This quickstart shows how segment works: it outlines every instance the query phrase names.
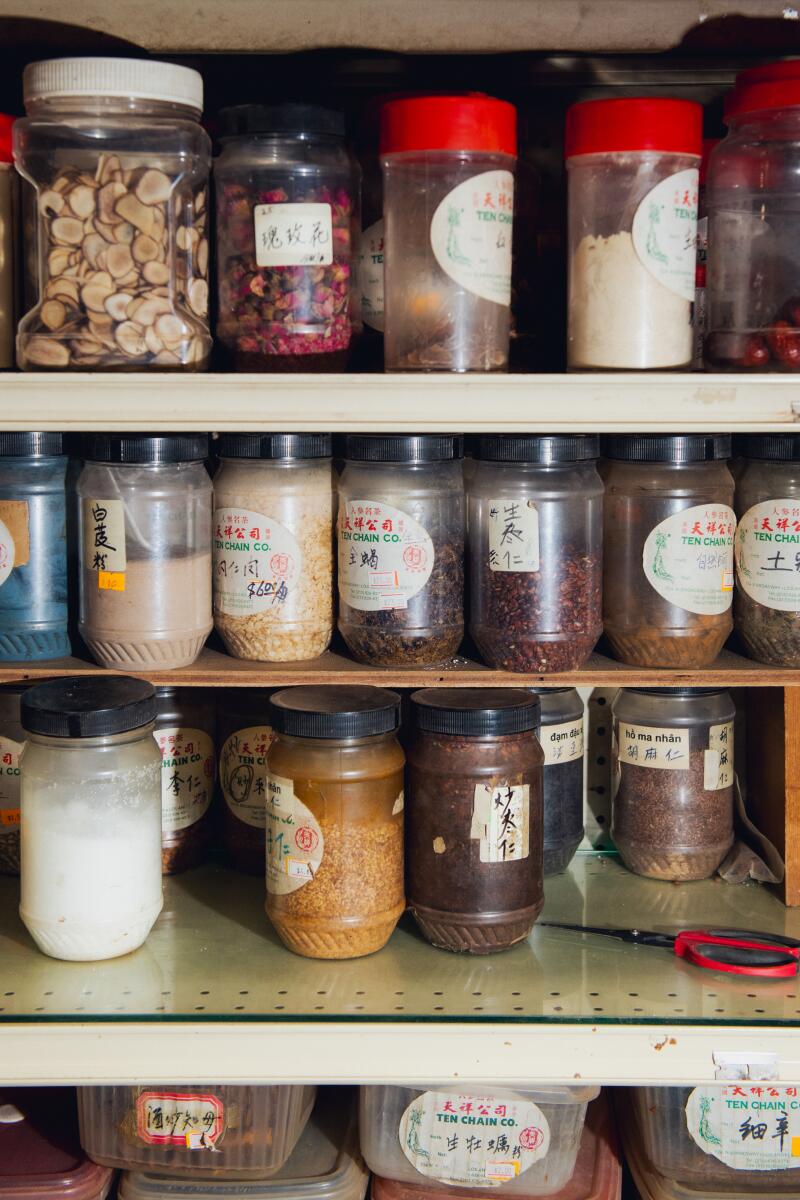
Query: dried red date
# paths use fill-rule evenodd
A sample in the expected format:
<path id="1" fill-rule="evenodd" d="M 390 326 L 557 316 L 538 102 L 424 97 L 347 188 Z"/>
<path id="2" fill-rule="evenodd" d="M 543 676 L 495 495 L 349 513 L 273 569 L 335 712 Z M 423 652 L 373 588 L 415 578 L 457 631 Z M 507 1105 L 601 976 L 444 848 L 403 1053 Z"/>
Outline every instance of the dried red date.
<path id="1" fill-rule="evenodd" d="M 800 330 L 785 320 L 778 320 L 766 334 L 767 342 L 773 357 L 778 361 L 794 370 L 800 369 Z"/>

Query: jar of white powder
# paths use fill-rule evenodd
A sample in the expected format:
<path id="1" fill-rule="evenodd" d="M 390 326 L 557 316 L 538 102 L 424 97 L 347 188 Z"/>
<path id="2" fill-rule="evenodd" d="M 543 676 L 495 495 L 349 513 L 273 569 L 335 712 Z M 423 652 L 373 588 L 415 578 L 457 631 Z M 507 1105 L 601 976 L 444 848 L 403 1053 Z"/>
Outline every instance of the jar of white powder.
<path id="1" fill-rule="evenodd" d="M 690 366 L 693 352 L 692 308 L 695 286 L 698 171 L 702 148 L 702 107 L 692 101 L 658 98 L 623 98 L 587 101 L 574 105 L 567 113 L 565 151 L 569 182 L 569 255 L 568 364 L 571 369 L 672 369 Z"/>
<path id="2" fill-rule="evenodd" d="M 55 958 L 77 961 L 93 961 L 122 956 L 142 945 L 162 908 L 161 853 L 161 753 L 153 735 L 156 706 L 154 687 L 144 680 L 116 676 L 57 679 L 31 688 L 21 698 L 21 722 L 28 738 L 21 757 L 21 918 L 40 950 Z"/>

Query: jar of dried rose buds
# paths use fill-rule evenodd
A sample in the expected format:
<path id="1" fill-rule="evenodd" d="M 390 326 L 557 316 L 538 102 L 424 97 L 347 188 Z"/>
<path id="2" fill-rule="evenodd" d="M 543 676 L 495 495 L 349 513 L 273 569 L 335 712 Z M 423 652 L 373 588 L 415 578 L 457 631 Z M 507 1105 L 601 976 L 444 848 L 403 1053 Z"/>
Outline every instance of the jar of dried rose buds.
<path id="1" fill-rule="evenodd" d="M 219 309 L 217 334 L 235 369 L 255 371 L 337 371 L 344 368 L 350 353 L 356 306 L 355 262 L 360 230 L 360 170 L 346 149 L 343 114 L 313 105 L 288 103 L 271 106 L 244 105 L 222 110 L 222 152 L 215 165 L 218 254 Z"/>

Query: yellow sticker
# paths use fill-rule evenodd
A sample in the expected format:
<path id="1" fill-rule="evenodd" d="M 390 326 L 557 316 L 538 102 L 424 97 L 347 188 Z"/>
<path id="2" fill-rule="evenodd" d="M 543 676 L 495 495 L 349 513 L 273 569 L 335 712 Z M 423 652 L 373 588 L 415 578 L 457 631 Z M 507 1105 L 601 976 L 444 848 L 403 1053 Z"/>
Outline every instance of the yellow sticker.
<path id="1" fill-rule="evenodd" d="M 800 1157 L 800 1136 L 793 1136 L 791 1142 L 791 1151 L 792 1157 Z"/>
<path id="2" fill-rule="evenodd" d="M 120 572 L 99 571 L 98 574 L 98 585 L 100 590 L 111 590 L 121 592 L 125 592 L 125 572 Z"/>

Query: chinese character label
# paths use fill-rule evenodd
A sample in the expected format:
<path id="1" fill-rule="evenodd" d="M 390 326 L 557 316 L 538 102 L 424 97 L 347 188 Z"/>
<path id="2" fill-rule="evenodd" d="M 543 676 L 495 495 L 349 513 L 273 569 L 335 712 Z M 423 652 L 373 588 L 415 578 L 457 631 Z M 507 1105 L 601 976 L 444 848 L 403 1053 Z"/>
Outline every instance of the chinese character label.
<path id="1" fill-rule="evenodd" d="M 524 499 L 494 499 L 488 503 L 489 566 L 492 571 L 511 572 L 535 572 L 539 570 L 539 524 L 538 511 L 534 504 Z"/>
<path id="2" fill-rule="evenodd" d="M 330 266 L 333 261 L 332 215 L 330 205 L 323 203 L 279 203 L 259 205 L 254 208 L 254 230 L 257 266 L 262 267 L 307 266 Z"/>
<path id="3" fill-rule="evenodd" d="M 710 727 L 709 746 L 704 755 L 704 790 L 721 790 L 732 786 L 734 779 L 734 727 L 732 721 Z"/>
<path id="4" fill-rule="evenodd" d="M 480 862 L 501 863 L 527 858 L 529 853 L 529 785 L 516 785 L 503 782 L 494 785 L 477 785 L 475 789 L 471 837 L 480 841 Z"/>
<path id="5" fill-rule="evenodd" d="M 733 510 L 725 504 L 697 505 L 677 512 L 654 527 L 645 541 L 642 561 L 645 578 L 656 591 L 672 604 L 687 611 L 703 615 L 716 615 L 727 611 L 732 604 L 734 540 L 736 520 Z"/>
<path id="6" fill-rule="evenodd" d="M 9 500 L 0 500 L 0 522 L 5 532 L 0 541 L 6 545 L 5 553 L 0 553 L 0 584 L 6 576 L 2 576 L 3 564 L 7 561 L 10 569 L 26 565 L 30 560 L 30 550 L 29 505 L 27 501 Z"/>
<path id="7" fill-rule="evenodd" d="M 408 514 L 377 500 L 341 500 L 337 525 L 339 590 L 343 600 L 357 610 L 406 609 L 408 600 L 422 590 L 430 577 L 434 563 L 434 549 L 432 540 L 424 528 Z"/>
<path id="8" fill-rule="evenodd" d="M 179 1145 L 191 1150 L 213 1151 L 225 1134 L 225 1111 L 223 1102 L 218 1096 L 194 1093 L 149 1091 L 140 1092 L 136 1100 L 136 1125 L 138 1138 L 144 1143 L 154 1145 Z"/>
<path id="9" fill-rule="evenodd" d="M 380 332 L 384 331 L 384 223 L 382 219 L 362 231 L 358 261 L 359 279 L 361 290 L 361 301 L 362 317 L 365 324 Z"/>
<path id="10" fill-rule="evenodd" d="M 215 510 L 212 529 L 214 612 L 236 616 L 244 616 L 272 610 L 278 619 L 300 577 L 302 569 L 302 554 L 296 538 L 286 527 L 269 516 L 251 510 L 226 508 Z"/>
<path id="11" fill-rule="evenodd" d="M 722 1086 L 694 1089 L 689 1096 L 685 1111 L 687 1129 L 693 1140 L 701 1150 L 735 1169 L 753 1171 L 797 1170 L 800 1165 L 800 1090 L 797 1086 L 774 1083 L 751 1083 L 743 1081 Z"/>
<path id="12" fill-rule="evenodd" d="M 0 736 L 0 826 L 18 826 L 20 822 L 19 798 L 20 792 L 20 777 L 19 756 L 25 744 Z"/>
<path id="13" fill-rule="evenodd" d="M 221 789 L 228 808 L 238 820 L 255 828 L 264 829 L 266 819 L 265 810 L 267 787 L 266 754 L 275 736 L 270 726 L 254 726 L 237 730 L 226 739 L 220 753 L 219 769 Z"/>
<path id="14" fill-rule="evenodd" d="M 749 597 L 765 607 L 790 612 L 800 612 L 800 500 L 784 498 L 759 503 L 744 513 L 737 527 L 735 550 L 737 584 Z"/>
<path id="15" fill-rule="evenodd" d="M 689 168 L 666 178 L 656 185 L 641 201 L 634 216 L 632 227 L 632 237 L 637 255 L 642 264 L 663 286 L 689 302 L 695 299 L 697 235 L 698 168 Z"/>
<path id="16" fill-rule="evenodd" d="M 463 288 L 485 299 L 503 305 L 510 304 L 513 218 L 513 176 L 508 171 L 490 171 L 473 177 L 460 184 L 445 196 L 433 214 L 430 233 L 431 247 L 439 265 L 445 273 Z"/>
<path id="17" fill-rule="evenodd" d="M 665 770 L 688 770 L 690 761 L 689 733 L 688 729 L 643 726 L 620 722 L 618 738 L 618 760 L 620 764 L 626 763 L 649 768 Z"/>
<path id="18" fill-rule="evenodd" d="M 584 757 L 584 726 L 582 717 L 578 719 L 553 725 L 541 726 L 539 739 L 545 755 L 545 765 L 562 764 Z"/>
<path id="19" fill-rule="evenodd" d="M 126 550 L 124 504 L 119 500 L 94 499 L 84 498 L 82 502 L 82 537 L 83 569 L 97 573 L 100 587 L 100 576 L 119 575 L 126 571 Z M 122 587 L 112 587 L 111 590 L 124 590 L 124 579 Z"/>
<path id="20" fill-rule="evenodd" d="M 267 891 L 273 894 L 285 894 L 295 891 L 313 880 L 323 859 L 324 841 L 322 831 L 314 815 L 295 795 L 293 781 L 268 772 L 266 807 L 266 848 L 267 858 L 266 875 Z"/>
<path id="21" fill-rule="evenodd" d="M 164 832 L 184 829 L 200 820 L 206 813 L 211 803 L 215 774 L 215 759 L 212 738 L 202 730 L 178 727 L 166 727 L 156 731 L 156 738 L 162 753 L 161 785 L 162 797 L 162 828 Z"/>

